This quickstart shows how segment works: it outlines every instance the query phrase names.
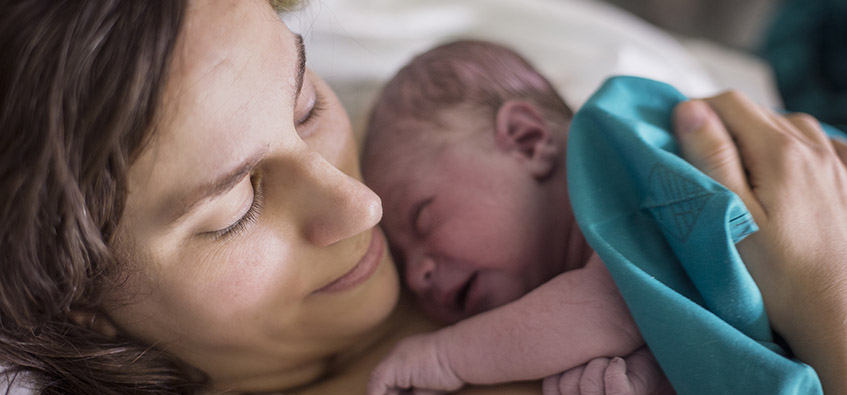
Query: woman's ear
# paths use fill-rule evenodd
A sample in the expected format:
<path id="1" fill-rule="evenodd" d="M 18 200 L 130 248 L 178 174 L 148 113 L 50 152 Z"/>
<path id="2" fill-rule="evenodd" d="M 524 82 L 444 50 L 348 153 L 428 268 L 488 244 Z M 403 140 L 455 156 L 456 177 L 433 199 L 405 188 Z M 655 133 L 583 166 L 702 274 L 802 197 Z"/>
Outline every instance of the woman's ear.
<path id="1" fill-rule="evenodd" d="M 119 332 L 117 327 L 111 319 L 104 313 L 99 313 L 95 311 L 72 311 L 70 314 L 70 318 L 76 325 L 90 329 L 103 335 L 110 338 L 113 338 L 117 336 Z"/>
<path id="2" fill-rule="evenodd" d="M 549 176 L 555 168 L 559 153 L 550 125 L 543 116 L 537 106 L 527 101 L 519 100 L 509 100 L 499 107 L 496 115 L 495 138 L 498 148 L 508 153 L 516 155 L 525 165 L 528 171 L 537 179 L 543 179 Z"/>

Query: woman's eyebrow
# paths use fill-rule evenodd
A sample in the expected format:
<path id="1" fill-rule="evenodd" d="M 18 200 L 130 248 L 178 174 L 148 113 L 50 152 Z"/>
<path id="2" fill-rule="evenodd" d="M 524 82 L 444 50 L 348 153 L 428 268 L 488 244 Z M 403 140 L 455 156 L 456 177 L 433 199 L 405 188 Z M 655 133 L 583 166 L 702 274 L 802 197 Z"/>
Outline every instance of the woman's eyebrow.
<path id="1" fill-rule="evenodd" d="M 264 157 L 266 152 L 265 150 L 261 150 L 250 156 L 240 164 L 233 169 L 225 173 L 211 181 L 198 186 L 178 200 L 176 205 L 171 206 L 170 212 L 167 216 L 167 225 L 169 226 L 177 222 L 195 210 L 201 203 L 213 198 L 221 195 L 235 187 L 243 178 L 249 174 Z"/>
<path id="2" fill-rule="evenodd" d="M 251 171 L 265 155 L 264 149 L 249 157 L 238 166 L 212 181 L 199 186 L 183 197 L 175 200 L 180 203 L 169 207 L 166 224 L 170 226 L 177 222 L 192 212 L 203 202 L 220 195 L 230 190 Z M 295 83 L 294 100 L 295 106 L 304 82 L 306 56 L 302 36 L 295 33 L 294 39 L 297 55 L 295 74 Z"/>

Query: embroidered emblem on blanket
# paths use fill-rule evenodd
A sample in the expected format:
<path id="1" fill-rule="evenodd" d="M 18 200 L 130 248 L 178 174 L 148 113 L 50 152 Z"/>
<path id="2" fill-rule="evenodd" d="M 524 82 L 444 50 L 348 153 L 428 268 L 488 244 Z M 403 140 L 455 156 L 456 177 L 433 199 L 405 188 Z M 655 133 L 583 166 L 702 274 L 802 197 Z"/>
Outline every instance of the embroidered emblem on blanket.
<path id="1" fill-rule="evenodd" d="M 685 243 L 696 224 L 698 218 L 711 194 L 697 183 L 687 179 L 664 165 L 656 164 L 651 170 L 648 181 L 649 193 L 642 207 L 648 209 L 662 228 L 664 232 L 672 235 Z"/>

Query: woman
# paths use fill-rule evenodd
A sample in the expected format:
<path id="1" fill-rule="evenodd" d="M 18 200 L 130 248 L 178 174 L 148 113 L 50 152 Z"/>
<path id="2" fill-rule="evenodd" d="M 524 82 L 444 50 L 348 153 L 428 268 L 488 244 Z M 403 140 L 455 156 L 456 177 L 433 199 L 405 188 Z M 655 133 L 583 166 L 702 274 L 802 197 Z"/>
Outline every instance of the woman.
<path id="1" fill-rule="evenodd" d="M 378 224 L 381 214 L 379 199 L 360 182 L 358 162 L 348 120 L 331 91 L 305 67 L 300 40 L 282 24 L 266 1 L 231 1 L 209 2 L 70 2 L 59 7 L 50 2 L 5 3 L 0 11 L 0 41 L 5 52 L 0 69 L 0 177 L 3 269 L 0 282 L 0 348 L 14 368 L 24 369 L 43 393 L 196 393 L 206 391 L 263 391 L 298 388 L 302 393 L 347 393 L 362 390 L 372 367 L 399 337 L 434 328 L 400 300 L 397 278 Z M 526 387 L 485 388 L 500 393 L 539 392 L 537 383 Z"/>
<path id="2" fill-rule="evenodd" d="M 196 392 L 206 387 L 222 391 L 264 391 L 297 387 L 319 381 L 321 386 L 353 380 L 346 388 L 363 388 L 370 366 L 395 338 L 432 327 L 398 304 L 399 283 L 377 223 L 382 215 L 379 198 L 361 183 L 355 146 L 347 117 L 330 90 L 304 67 L 303 43 L 280 22 L 272 7 L 263 1 L 225 1 L 217 2 L 141 2 L 69 3 L 61 7 L 31 2 L 3 6 L 3 46 L 20 57 L 3 57 L 3 207 L 2 346 L 14 366 L 31 368 L 46 393 Z"/>

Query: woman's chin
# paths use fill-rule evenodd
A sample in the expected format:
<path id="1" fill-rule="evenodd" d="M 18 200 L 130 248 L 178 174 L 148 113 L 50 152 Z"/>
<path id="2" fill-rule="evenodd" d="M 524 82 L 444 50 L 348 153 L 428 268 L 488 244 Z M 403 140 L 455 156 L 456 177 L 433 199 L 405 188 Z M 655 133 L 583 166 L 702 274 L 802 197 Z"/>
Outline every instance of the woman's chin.
<path id="1" fill-rule="evenodd" d="M 386 322 L 397 306 L 400 294 L 400 286 L 398 274 L 390 255 L 386 252 L 379 267 L 370 279 L 362 285 L 362 293 L 360 298 L 355 298 L 359 301 L 355 309 L 349 310 L 356 312 L 355 318 L 357 322 L 350 328 L 352 333 L 360 333 L 364 336 L 372 335 L 375 328 Z"/>

